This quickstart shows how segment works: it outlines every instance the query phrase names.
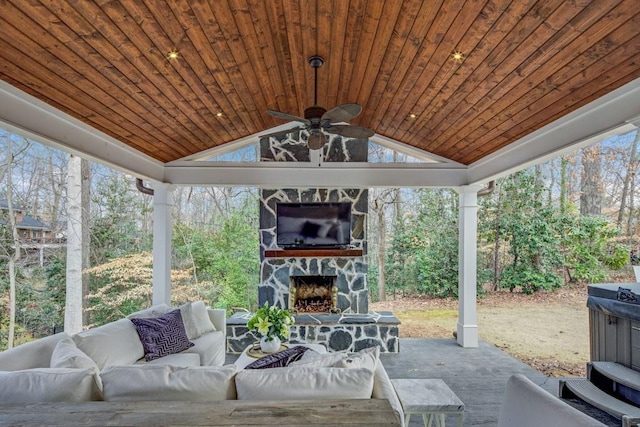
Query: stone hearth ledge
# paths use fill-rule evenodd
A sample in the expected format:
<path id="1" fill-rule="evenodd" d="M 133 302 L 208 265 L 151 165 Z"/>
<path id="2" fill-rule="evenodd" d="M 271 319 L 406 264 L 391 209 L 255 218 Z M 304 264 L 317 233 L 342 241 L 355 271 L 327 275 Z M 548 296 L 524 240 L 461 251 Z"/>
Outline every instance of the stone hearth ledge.
<path id="1" fill-rule="evenodd" d="M 295 344 L 302 343 L 324 344 L 329 352 L 342 351 L 355 352 L 366 348 L 378 346 L 381 352 L 388 352 L 395 353 L 399 352 L 399 343 L 398 332 L 400 320 L 390 312 L 386 311 L 376 312 L 372 311 L 365 314 L 350 313 L 332 314 L 295 314 L 296 323 L 291 327 L 291 335 L 288 342 Z M 231 354 L 239 354 L 248 346 L 258 341 L 258 337 L 247 329 L 246 324 L 253 314 L 245 312 L 233 314 L 227 321 L 227 352 Z"/>

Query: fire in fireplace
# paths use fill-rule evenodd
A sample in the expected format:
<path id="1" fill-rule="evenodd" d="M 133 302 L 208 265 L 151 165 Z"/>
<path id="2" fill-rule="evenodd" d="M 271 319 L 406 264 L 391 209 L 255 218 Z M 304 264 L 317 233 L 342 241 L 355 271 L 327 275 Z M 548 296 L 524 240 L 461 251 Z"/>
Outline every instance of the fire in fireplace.
<path id="1" fill-rule="evenodd" d="M 337 313 L 337 295 L 336 276 L 295 276 L 290 278 L 290 311 L 293 313 Z"/>

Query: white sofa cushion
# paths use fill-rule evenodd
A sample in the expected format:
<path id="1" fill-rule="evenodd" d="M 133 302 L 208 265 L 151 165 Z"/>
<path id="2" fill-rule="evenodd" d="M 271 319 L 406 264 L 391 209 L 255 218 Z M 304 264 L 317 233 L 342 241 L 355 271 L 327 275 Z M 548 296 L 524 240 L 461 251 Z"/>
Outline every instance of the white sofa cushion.
<path id="1" fill-rule="evenodd" d="M 404 427 L 404 414 L 402 406 L 395 389 L 384 367 L 379 359 L 376 361 L 376 368 L 374 372 L 374 383 L 371 397 L 375 399 L 387 399 L 390 403 L 399 420 L 401 427 Z"/>
<path id="2" fill-rule="evenodd" d="M 236 376 L 236 387 L 239 400 L 250 400 L 254 401 L 267 400 L 319 400 L 342 399 L 367 399 L 371 398 L 373 386 L 373 371 L 365 368 L 340 368 L 334 367 L 326 368 L 289 366 L 284 368 L 274 368 L 262 370 L 242 370 Z"/>
<path id="3" fill-rule="evenodd" d="M 199 355 L 200 359 L 200 364 L 203 366 L 221 366 L 225 363 L 226 353 L 226 342 L 224 333 L 220 331 L 216 331 L 207 333 L 193 340 L 194 346 L 182 353 L 194 353 Z"/>
<path id="4" fill-rule="evenodd" d="M 102 326 L 79 333 L 73 336 L 73 339 L 80 350 L 81 350 L 94 360 L 98 366 L 100 370 L 113 365 L 131 365 L 144 356 L 144 350 L 135 327 L 130 319 L 121 319 Z"/>
<path id="5" fill-rule="evenodd" d="M 38 368 L 26 370 L 7 372 L 0 372 L 0 402 L 7 403 L 67 402 L 78 402 L 96 400 L 101 400 L 101 394 L 97 384 L 95 371 L 91 369 L 49 368 Z"/>
<path id="6" fill-rule="evenodd" d="M 146 364 L 147 365 L 115 366 L 106 369 L 100 374 L 103 382 L 104 401 L 132 401 L 165 400 L 198 401 L 234 400 L 236 396 L 234 380 L 235 372 L 235 367 L 231 365 L 222 367 L 200 367 L 182 368 L 178 367 Z"/>
<path id="7" fill-rule="evenodd" d="M 63 332 L 49 336 L 25 343 L 8 350 L 0 351 L 0 371 L 15 371 L 36 368 L 45 368 L 49 367 L 53 350 L 61 339 L 68 337 L 68 334 Z"/>

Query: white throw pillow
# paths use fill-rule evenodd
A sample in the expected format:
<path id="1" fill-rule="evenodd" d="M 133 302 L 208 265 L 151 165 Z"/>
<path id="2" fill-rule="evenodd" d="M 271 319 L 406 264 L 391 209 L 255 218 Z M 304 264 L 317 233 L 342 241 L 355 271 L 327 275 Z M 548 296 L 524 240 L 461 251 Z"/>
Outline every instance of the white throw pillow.
<path id="1" fill-rule="evenodd" d="M 232 400 L 236 398 L 234 379 L 236 370 L 233 365 L 221 367 L 199 367 L 183 368 L 174 366 L 158 365 L 137 365 L 133 366 L 115 366 L 105 369 L 102 374 L 104 401 L 159 401 L 163 400 L 200 401 Z"/>
<path id="2" fill-rule="evenodd" d="M 39 368 L 27 370 L 6 372 L 0 372 L 0 402 L 5 403 L 67 402 L 78 402 L 96 400 L 101 400 L 101 394 L 96 381 L 96 373 L 91 369 L 49 368 Z"/>
<path id="3" fill-rule="evenodd" d="M 335 367 L 350 368 L 365 368 L 374 371 L 376 367 L 379 356 L 379 348 L 378 346 L 370 348 L 364 349 L 359 352 L 352 354 L 336 363 Z"/>
<path id="4" fill-rule="evenodd" d="M 96 363 L 87 355 L 78 348 L 71 337 L 66 337 L 58 342 L 52 353 L 50 365 L 51 368 L 65 368 L 88 369 L 92 369 L 99 373 L 99 369 Z"/>
<path id="5" fill-rule="evenodd" d="M 216 331 L 216 329 L 209 317 L 207 309 L 203 301 L 198 301 L 191 304 L 191 307 L 196 330 L 196 336 L 192 338 L 197 338 L 201 336 L 206 333 Z"/>
<path id="6" fill-rule="evenodd" d="M 283 368 L 273 368 L 261 370 L 242 370 L 236 376 L 236 385 L 238 400 L 250 400 L 254 401 L 271 400 L 320 400 L 343 399 L 370 399 L 373 387 L 373 372 L 365 368 L 324 368 L 291 366 Z"/>
<path id="7" fill-rule="evenodd" d="M 101 370 L 108 366 L 117 365 L 127 365 L 132 364 L 144 356 L 144 350 L 135 327 L 131 320 L 127 319 L 121 319 L 102 326 L 79 333 L 73 336 L 73 339 L 79 349 L 93 359 Z"/>
<path id="8" fill-rule="evenodd" d="M 198 329 L 197 328 L 195 319 L 193 314 L 192 303 L 188 303 L 184 304 L 179 307 L 187 336 L 189 340 L 197 338 Z"/>

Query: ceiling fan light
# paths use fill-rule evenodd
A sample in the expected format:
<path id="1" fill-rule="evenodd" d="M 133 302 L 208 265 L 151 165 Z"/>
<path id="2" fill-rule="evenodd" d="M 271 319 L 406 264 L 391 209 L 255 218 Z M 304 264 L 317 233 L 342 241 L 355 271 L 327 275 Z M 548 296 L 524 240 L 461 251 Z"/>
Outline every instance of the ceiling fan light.
<path id="1" fill-rule="evenodd" d="M 320 149 L 324 146 L 326 142 L 326 138 L 324 134 L 321 132 L 315 132 L 310 134 L 307 143 L 308 144 L 308 148 L 312 150 L 316 150 Z"/>

